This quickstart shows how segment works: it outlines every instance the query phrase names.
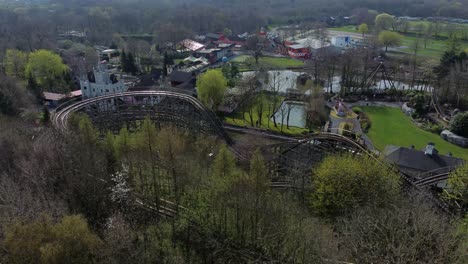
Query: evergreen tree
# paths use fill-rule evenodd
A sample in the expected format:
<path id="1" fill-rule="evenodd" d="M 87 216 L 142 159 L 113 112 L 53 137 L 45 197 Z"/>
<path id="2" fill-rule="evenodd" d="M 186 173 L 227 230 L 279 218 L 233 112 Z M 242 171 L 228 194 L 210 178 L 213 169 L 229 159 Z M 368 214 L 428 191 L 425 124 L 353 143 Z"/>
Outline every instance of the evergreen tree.
<path id="1" fill-rule="evenodd" d="M 128 58 L 126 52 L 123 50 L 121 54 L 121 67 L 123 72 L 128 72 Z"/>
<path id="2" fill-rule="evenodd" d="M 135 61 L 135 59 L 132 53 L 129 52 L 128 55 L 128 72 L 132 73 L 132 75 L 135 75 L 138 71 Z"/>
<path id="3" fill-rule="evenodd" d="M 168 74 L 168 68 L 167 70 L 168 64 L 168 59 L 169 61 L 167 50 L 164 54 L 163 63 L 163 75 L 165 78 Z"/>
<path id="4" fill-rule="evenodd" d="M 44 124 L 48 125 L 47 124 L 49 123 L 50 119 L 50 113 L 46 105 L 45 107 L 44 105 L 43 110 L 43 120 Z"/>
<path id="5" fill-rule="evenodd" d="M 29 75 L 28 76 L 28 80 L 27 87 L 38 99 L 41 95 L 41 91 L 42 92 L 41 88 L 40 88 L 32 74 L 31 74 Z"/>

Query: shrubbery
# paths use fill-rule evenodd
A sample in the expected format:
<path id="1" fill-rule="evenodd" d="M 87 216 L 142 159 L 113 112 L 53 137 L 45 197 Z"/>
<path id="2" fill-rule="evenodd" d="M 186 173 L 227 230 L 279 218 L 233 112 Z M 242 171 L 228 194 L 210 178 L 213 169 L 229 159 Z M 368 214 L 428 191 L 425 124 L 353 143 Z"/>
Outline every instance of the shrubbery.
<path id="1" fill-rule="evenodd" d="M 468 137 L 468 112 L 463 112 L 465 113 L 460 113 L 455 116 L 451 121 L 449 127 L 450 131 L 460 136 L 464 137 Z"/>
<path id="2" fill-rule="evenodd" d="M 358 118 L 361 126 L 362 131 L 365 133 L 367 133 L 371 127 L 372 122 L 371 121 L 361 108 L 357 107 L 353 107 L 353 111 L 357 114 L 358 114 Z"/>

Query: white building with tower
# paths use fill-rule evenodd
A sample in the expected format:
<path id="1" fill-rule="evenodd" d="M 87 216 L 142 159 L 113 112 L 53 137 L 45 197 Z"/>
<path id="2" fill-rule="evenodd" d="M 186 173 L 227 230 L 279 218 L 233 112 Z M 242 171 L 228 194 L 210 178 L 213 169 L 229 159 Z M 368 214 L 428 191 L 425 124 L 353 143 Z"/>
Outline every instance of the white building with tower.
<path id="1" fill-rule="evenodd" d="M 107 63 L 99 63 L 98 67 L 94 67 L 93 71 L 88 72 L 87 77 L 80 80 L 80 86 L 82 93 L 82 98 L 85 99 L 115 93 L 120 93 L 126 91 L 126 87 L 123 81 L 117 79 L 117 76 L 114 74 L 109 74 L 107 70 Z"/>

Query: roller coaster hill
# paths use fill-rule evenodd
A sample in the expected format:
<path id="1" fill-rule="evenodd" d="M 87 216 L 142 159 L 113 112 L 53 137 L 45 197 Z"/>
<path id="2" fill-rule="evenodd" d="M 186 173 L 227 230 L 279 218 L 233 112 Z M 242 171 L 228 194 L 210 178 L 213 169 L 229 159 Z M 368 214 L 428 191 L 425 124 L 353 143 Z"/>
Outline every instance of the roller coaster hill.
<path id="1" fill-rule="evenodd" d="M 89 116 L 95 127 L 103 133 L 109 131 L 118 132 L 122 127 L 126 126 L 132 131 L 136 130 L 145 118 L 149 117 L 160 127 L 169 125 L 188 131 L 197 135 L 201 134 L 214 135 L 227 144 L 240 161 L 247 160 L 246 155 L 237 148 L 235 140 L 228 134 L 228 130 L 243 133 L 250 133 L 255 136 L 276 138 L 278 143 L 264 146 L 261 149 L 267 163 L 272 183 L 272 187 L 279 188 L 304 190 L 304 188 L 310 181 L 311 169 L 327 155 L 338 153 L 351 153 L 357 155 L 366 155 L 372 157 L 381 162 L 379 158 L 375 157 L 365 146 L 351 139 L 341 135 L 330 133 L 321 133 L 312 135 L 307 138 L 292 138 L 264 132 L 259 132 L 254 129 L 225 126 L 217 117 L 215 113 L 208 109 L 197 99 L 183 91 L 174 89 L 160 90 L 132 91 L 105 95 L 80 101 L 72 101 L 58 107 L 51 118 L 53 126 L 64 134 L 70 132 L 69 121 L 71 116 L 76 113 L 83 113 Z M 428 187 L 447 180 L 449 169 L 439 173 L 435 172 L 427 175 L 427 182 L 422 178 L 414 178 L 400 172 L 405 185 L 417 190 L 424 191 Z M 446 205 L 440 206 L 447 209 Z"/>

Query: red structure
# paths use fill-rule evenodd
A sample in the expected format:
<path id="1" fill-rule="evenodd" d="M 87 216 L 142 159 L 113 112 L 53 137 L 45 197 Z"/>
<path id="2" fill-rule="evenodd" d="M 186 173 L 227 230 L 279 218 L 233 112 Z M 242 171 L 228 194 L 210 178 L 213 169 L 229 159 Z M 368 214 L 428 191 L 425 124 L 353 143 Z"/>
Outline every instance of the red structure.
<path id="1" fill-rule="evenodd" d="M 310 59 L 311 55 L 311 52 L 309 47 L 301 44 L 294 44 L 296 45 L 291 45 L 287 46 L 288 50 L 288 55 L 293 58 L 300 59 Z"/>

